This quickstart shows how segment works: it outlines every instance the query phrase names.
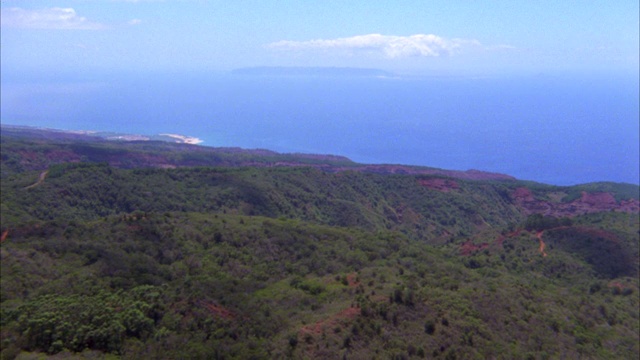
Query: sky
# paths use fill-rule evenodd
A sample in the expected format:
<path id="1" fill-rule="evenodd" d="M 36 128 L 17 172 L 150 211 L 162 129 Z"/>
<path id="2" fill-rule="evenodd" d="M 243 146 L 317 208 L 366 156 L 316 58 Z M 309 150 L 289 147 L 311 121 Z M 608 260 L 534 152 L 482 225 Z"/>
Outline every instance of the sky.
<path id="1" fill-rule="evenodd" d="M 636 0 L 496 0 L 474 1 L 442 0 L 223 0 L 0 0 L 0 116 L 3 123 L 68 129 L 130 131 L 158 128 L 194 136 L 208 136 L 206 129 L 220 131 L 219 138 L 246 140 L 233 146 L 272 148 L 279 141 L 290 142 L 286 151 L 311 152 L 317 149 L 290 145 L 310 142 L 320 128 L 326 136 L 345 135 L 347 146 L 352 142 L 351 133 L 339 134 L 343 121 L 362 122 L 361 128 L 374 129 L 372 117 L 381 115 L 364 111 L 379 107 L 393 109 L 387 116 L 397 122 L 416 120 L 403 117 L 412 109 L 420 113 L 415 127 L 402 134 L 398 155 L 417 134 L 446 143 L 450 138 L 437 139 L 437 133 L 418 132 L 439 124 L 453 139 L 470 138 L 486 143 L 483 133 L 490 128 L 511 128 L 517 132 L 527 129 L 526 118 L 550 132 L 543 142 L 534 142 L 560 163 L 584 157 L 583 163 L 600 165 L 625 160 L 614 172 L 624 173 L 624 180 L 637 183 L 638 153 L 638 93 L 640 89 L 640 2 Z M 419 89 L 414 94 L 410 85 L 384 93 L 381 103 L 355 108 L 354 98 L 369 102 L 379 89 L 357 88 L 350 94 L 331 87 L 320 98 L 313 94 L 323 83 L 299 89 L 294 86 L 282 90 L 286 101 L 277 103 L 279 82 L 266 85 L 256 82 L 250 89 L 235 76 L 219 76 L 237 82 L 215 87 L 212 78 L 238 68 L 265 66 L 374 68 L 397 74 L 394 80 L 424 81 L 438 90 Z M 312 113 L 313 106 L 288 103 L 298 96 L 309 101 L 336 100 L 320 113 Z M 537 156 L 538 149 L 514 146 L 476 157 L 500 156 L 504 153 L 522 151 Z M 378 129 L 385 141 L 395 129 L 392 122 Z M 432 116 L 428 111 L 441 108 L 451 109 L 450 116 Z M 299 113 L 277 113 L 281 119 L 269 119 L 264 113 L 299 109 Z M 253 134 L 260 124 L 278 135 Z M 618 179 L 601 172 L 594 179 Z M 397 84 L 379 82 L 378 87 L 390 89 Z M 339 153 L 339 147 L 319 149 L 324 152 Z M 473 113 L 474 106 L 486 104 L 481 113 Z M 448 162 L 440 166 L 452 168 L 463 165 Z M 194 134 L 193 124 L 207 127 Z M 434 165 L 427 153 L 423 165 Z M 416 101 L 409 105 L 398 93 Z M 550 165 L 540 164 L 540 172 L 551 169 Z M 224 98 L 214 107 L 212 97 Z M 288 123 L 289 127 L 278 128 L 276 122 Z M 383 161 L 405 162 L 405 157 Z M 460 94 L 475 89 L 466 99 Z M 458 148 L 468 148 L 471 144 L 460 143 Z M 417 150 L 424 149 L 419 137 Z M 496 144 L 512 136 L 495 139 Z M 263 94 L 271 86 L 273 94 Z M 463 160 L 475 154 L 460 155 Z"/>
<path id="2" fill-rule="evenodd" d="M 376 68 L 403 73 L 436 74 L 534 73 L 561 72 L 637 73 L 639 65 L 639 4 L 638 0 L 530 1 L 499 0 L 493 1 L 427 1 L 423 0 L 365 1 L 327 0 L 321 1 L 277 0 L 271 1 L 250 0 L 218 1 L 192 0 L 78 0 L 34 1 L 2 0 L 1 5 L 1 57 L 2 75 L 9 78 L 15 74 L 105 72 L 121 71 L 142 72 L 228 71 L 236 68 L 258 66 L 323 66 Z"/>

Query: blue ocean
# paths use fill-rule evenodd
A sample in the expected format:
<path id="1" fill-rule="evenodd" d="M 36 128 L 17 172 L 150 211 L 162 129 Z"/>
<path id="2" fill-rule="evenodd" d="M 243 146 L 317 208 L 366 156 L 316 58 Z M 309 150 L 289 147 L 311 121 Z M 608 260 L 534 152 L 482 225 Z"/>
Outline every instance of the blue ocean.
<path id="1" fill-rule="evenodd" d="M 2 83 L 2 123 L 72 130 L 94 130 L 146 135 L 173 133 L 201 138 L 204 146 L 232 146 L 269 149 L 277 151 L 344 155 L 357 162 L 407 164 L 459 170 L 475 169 L 509 174 L 521 179 L 559 185 L 604 181 L 639 183 L 639 90 L 637 77 L 623 76 L 548 75 L 475 77 L 406 77 L 256 76 L 218 73 L 212 74 L 115 75 L 78 78 L 74 81 L 55 79 L 8 79 Z"/>

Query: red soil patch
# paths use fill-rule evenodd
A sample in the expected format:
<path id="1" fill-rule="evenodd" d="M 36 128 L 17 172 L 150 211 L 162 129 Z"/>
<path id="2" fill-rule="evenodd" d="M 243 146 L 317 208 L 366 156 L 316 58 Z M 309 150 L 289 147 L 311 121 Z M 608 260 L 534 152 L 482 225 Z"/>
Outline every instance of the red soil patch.
<path id="1" fill-rule="evenodd" d="M 354 273 L 352 273 L 346 276 L 349 288 L 350 287 L 356 287 L 361 283 L 356 280 L 356 274 Z"/>
<path id="2" fill-rule="evenodd" d="M 236 318 L 236 315 L 231 311 L 221 306 L 211 303 L 203 303 L 202 305 L 206 308 L 214 315 L 217 317 L 229 320 L 232 320 Z"/>
<path id="3" fill-rule="evenodd" d="M 583 191 L 580 201 L 586 204 L 593 206 L 604 207 L 616 205 L 617 203 L 615 199 L 612 194 L 608 193 L 588 193 Z"/>
<path id="4" fill-rule="evenodd" d="M 640 201 L 635 199 L 629 199 L 627 200 L 622 200 L 618 206 L 618 210 L 629 213 L 636 213 L 640 212 Z"/>
<path id="5" fill-rule="evenodd" d="M 515 202 L 519 207 L 524 208 L 525 212 L 529 214 L 538 213 L 542 214 L 549 215 L 553 212 L 551 204 L 545 201 L 537 200 L 534 196 L 530 189 L 525 187 L 521 187 L 514 190 L 511 195 Z"/>
<path id="6" fill-rule="evenodd" d="M 418 179 L 418 183 L 422 186 L 431 189 L 443 192 L 449 192 L 453 190 L 458 190 L 459 186 L 458 182 L 452 179 L 438 178 L 430 178 L 428 179 Z"/>
<path id="7" fill-rule="evenodd" d="M 65 150 L 53 150 L 46 153 L 46 157 L 49 161 L 64 162 L 77 162 L 81 161 L 81 156 L 71 151 Z"/>
<path id="8" fill-rule="evenodd" d="M 361 314 L 361 309 L 356 307 L 349 307 L 332 316 L 327 319 L 319 321 L 314 324 L 304 326 L 300 329 L 300 333 L 303 334 L 320 335 L 324 331 L 328 331 L 332 330 L 337 326 L 342 326 L 346 323 L 351 321 Z"/>
<path id="9" fill-rule="evenodd" d="M 469 240 L 460 245 L 460 251 L 462 256 L 468 256 L 478 251 L 488 248 L 489 244 L 487 243 L 475 244 L 470 240 Z"/>
<path id="10" fill-rule="evenodd" d="M 528 188 L 524 187 L 520 187 L 520 188 L 515 189 L 512 194 L 512 197 L 517 201 L 534 201 L 535 199 L 532 192 Z"/>
<path id="11" fill-rule="evenodd" d="M 557 217 L 570 216 L 575 216 L 590 213 L 615 210 L 630 213 L 636 213 L 640 211 L 640 201 L 636 199 L 631 199 L 617 202 L 611 193 L 591 193 L 583 192 L 580 198 L 567 203 L 536 199 L 532 192 L 527 187 L 521 187 L 514 190 L 511 194 L 511 196 L 518 207 L 522 208 L 526 214 L 540 214 Z"/>

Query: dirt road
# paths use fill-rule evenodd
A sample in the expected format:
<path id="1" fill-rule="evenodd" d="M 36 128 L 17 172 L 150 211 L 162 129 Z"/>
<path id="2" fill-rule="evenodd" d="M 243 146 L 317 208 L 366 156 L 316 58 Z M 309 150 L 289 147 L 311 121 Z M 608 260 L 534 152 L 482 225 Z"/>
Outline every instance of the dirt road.
<path id="1" fill-rule="evenodd" d="M 29 186 L 25 187 L 25 189 L 30 189 L 35 187 L 38 186 L 43 183 L 49 171 L 47 170 L 45 171 L 44 171 L 40 174 L 38 179 L 37 182 Z"/>

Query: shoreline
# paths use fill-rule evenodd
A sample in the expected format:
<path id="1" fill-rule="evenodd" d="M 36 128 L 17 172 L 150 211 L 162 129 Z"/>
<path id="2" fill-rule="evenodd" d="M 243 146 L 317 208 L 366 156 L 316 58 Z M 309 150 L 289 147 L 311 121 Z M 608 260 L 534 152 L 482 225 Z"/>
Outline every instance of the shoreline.
<path id="1" fill-rule="evenodd" d="M 84 130 L 74 130 L 32 126 L 6 124 L 2 124 L 2 128 L 13 129 L 20 131 L 45 131 L 63 134 L 78 135 L 83 135 L 96 137 L 111 141 L 162 141 L 197 145 L 205 142 L 202 139 L 195 137 L 171 133 L 165 133 L 153 135 L 147 135 L 123 133 L 108 131 Z"/>
<path id="2" fill-rule="evenodd" d="M 159 136 L 164 136 L 179 140 L 175 142 L 182 143 L 183 143 L 195 145 L 199 144 L 203 142 L 203 140 L 199 139 L 199 138 L 186 136 L 177 134 L 163 133 L 164 134 L 159 134 Z"/>

